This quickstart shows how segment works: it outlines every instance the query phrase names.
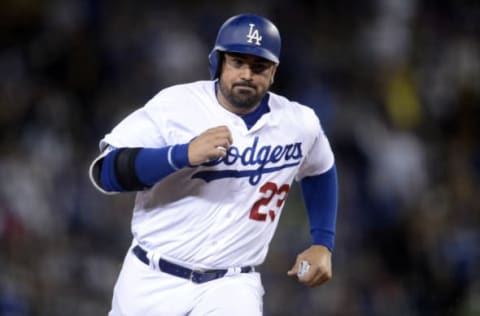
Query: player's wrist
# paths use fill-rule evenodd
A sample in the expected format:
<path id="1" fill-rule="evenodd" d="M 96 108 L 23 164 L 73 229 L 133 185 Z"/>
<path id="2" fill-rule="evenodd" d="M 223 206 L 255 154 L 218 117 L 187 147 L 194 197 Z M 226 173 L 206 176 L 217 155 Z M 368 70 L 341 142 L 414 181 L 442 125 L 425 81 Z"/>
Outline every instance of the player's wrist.
<path id="1" fill-rule="evenodd" d="M 323 230 L 313 229 L 315 230 L 311 230 L 312 241 L 312 245 L 315 246 L 322 246 L 326 248 L 331 252 L 333 252 L 335 240 L 335 236 L 334 233 L 330 232 L 322 231 Z"/>
<path id="2" fill-rule="evenodd" d="M 192 167 L 192 166 L 189 161 L 188 153 L 189 143 L 184 143 L 186 144 L 179 144 L 172 146 L 171 153 L 171 159 L 173 164 L 179 169 L 186 167 Z"/>

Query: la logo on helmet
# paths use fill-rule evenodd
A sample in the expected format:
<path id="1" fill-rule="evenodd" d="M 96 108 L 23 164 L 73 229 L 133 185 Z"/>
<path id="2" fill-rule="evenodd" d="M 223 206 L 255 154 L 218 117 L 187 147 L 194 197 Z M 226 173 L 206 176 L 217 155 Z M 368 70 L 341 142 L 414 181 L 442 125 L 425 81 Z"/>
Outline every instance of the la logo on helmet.
<path id="1" fill-rule="evenodd" d="M 249 24 L 250 28 L 249 27 L 249 32 L 246 37 L 248 38 L 248 43 L 253 43 L 253 40 L 255 40 L 255 44 L 260 46 L 261 44 L 262 37 L 259 33 L 259 31 L 258 29 L 254 29 L 255 25 L 256 24 Z"/>

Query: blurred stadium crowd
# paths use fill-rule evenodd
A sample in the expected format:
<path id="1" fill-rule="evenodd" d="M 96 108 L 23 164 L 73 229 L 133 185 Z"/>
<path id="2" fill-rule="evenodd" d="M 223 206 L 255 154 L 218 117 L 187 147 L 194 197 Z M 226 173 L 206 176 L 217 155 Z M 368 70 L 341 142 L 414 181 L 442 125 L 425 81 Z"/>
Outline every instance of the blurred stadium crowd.
<path id="1" fill-rule="evenodd" d="M 104 196 L 94 190 L 87 176 L 88 165 L 98 152 L 98 142 L 123 116 L 142 105 L 159 90 L 171 84 L 208 78 L 208 54 L 219 26 L 227 17 L 244 11 L 266 15 L 278 25 L 283 39 L 281 63 L 273 90 L 315 108 L 336 153 L 339 175 L 340 197 L 333 281 L 322 287 L 310 290 L 285 275 L 298 253 L 309 245 L 308 227 L 298 188 L 291 193 L 266 262 L 261 268 L 266 289 L 265 316 L 313 316 L 480 315 L 480 6 L 478 1 L 433 0 L 301 1 L 203 1 L 9 0 L 0 2 L 0 316 L 52 315 L 107 315 L 112 288 L 131 238 L 129 228 L 133 195 Z"/>

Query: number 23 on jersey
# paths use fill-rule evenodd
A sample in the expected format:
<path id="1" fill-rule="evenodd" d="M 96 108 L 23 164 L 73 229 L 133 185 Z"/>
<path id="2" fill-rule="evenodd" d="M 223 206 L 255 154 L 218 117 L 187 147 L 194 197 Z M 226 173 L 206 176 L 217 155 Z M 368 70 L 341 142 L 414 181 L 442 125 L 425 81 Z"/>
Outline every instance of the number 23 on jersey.
<path id="1" fill-rule="evenodd" d="M 288 193 L 290 189 L 290 185 L 286 184 L 279 186 L 272 182 L 267 182 L 261 186 L 259 190 L 263 195 L 254 204 L 250 212 L 249 218 L 253 220 L 260 221 L 266 221 L 268 216 L 272 222 L 274 221 L 277 211 L 281 208 L 287 197 Z"/>

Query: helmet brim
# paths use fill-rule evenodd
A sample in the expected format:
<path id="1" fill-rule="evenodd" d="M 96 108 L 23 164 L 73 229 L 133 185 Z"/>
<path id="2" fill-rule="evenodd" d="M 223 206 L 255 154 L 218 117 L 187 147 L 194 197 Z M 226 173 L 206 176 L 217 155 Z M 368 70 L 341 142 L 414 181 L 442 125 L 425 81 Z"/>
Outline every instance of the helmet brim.
<path id="1" fill-rule="evenodd" d="M 215 50 L 227 53 L 230 52 L 234 53 L 238 53 L 252 55 L 266 59 L 276 64 L 279 64 L 279 58 L 265 48 L 248 45 L 232 44 L 234 45 L 218 45 L 213 49 Z"/>

